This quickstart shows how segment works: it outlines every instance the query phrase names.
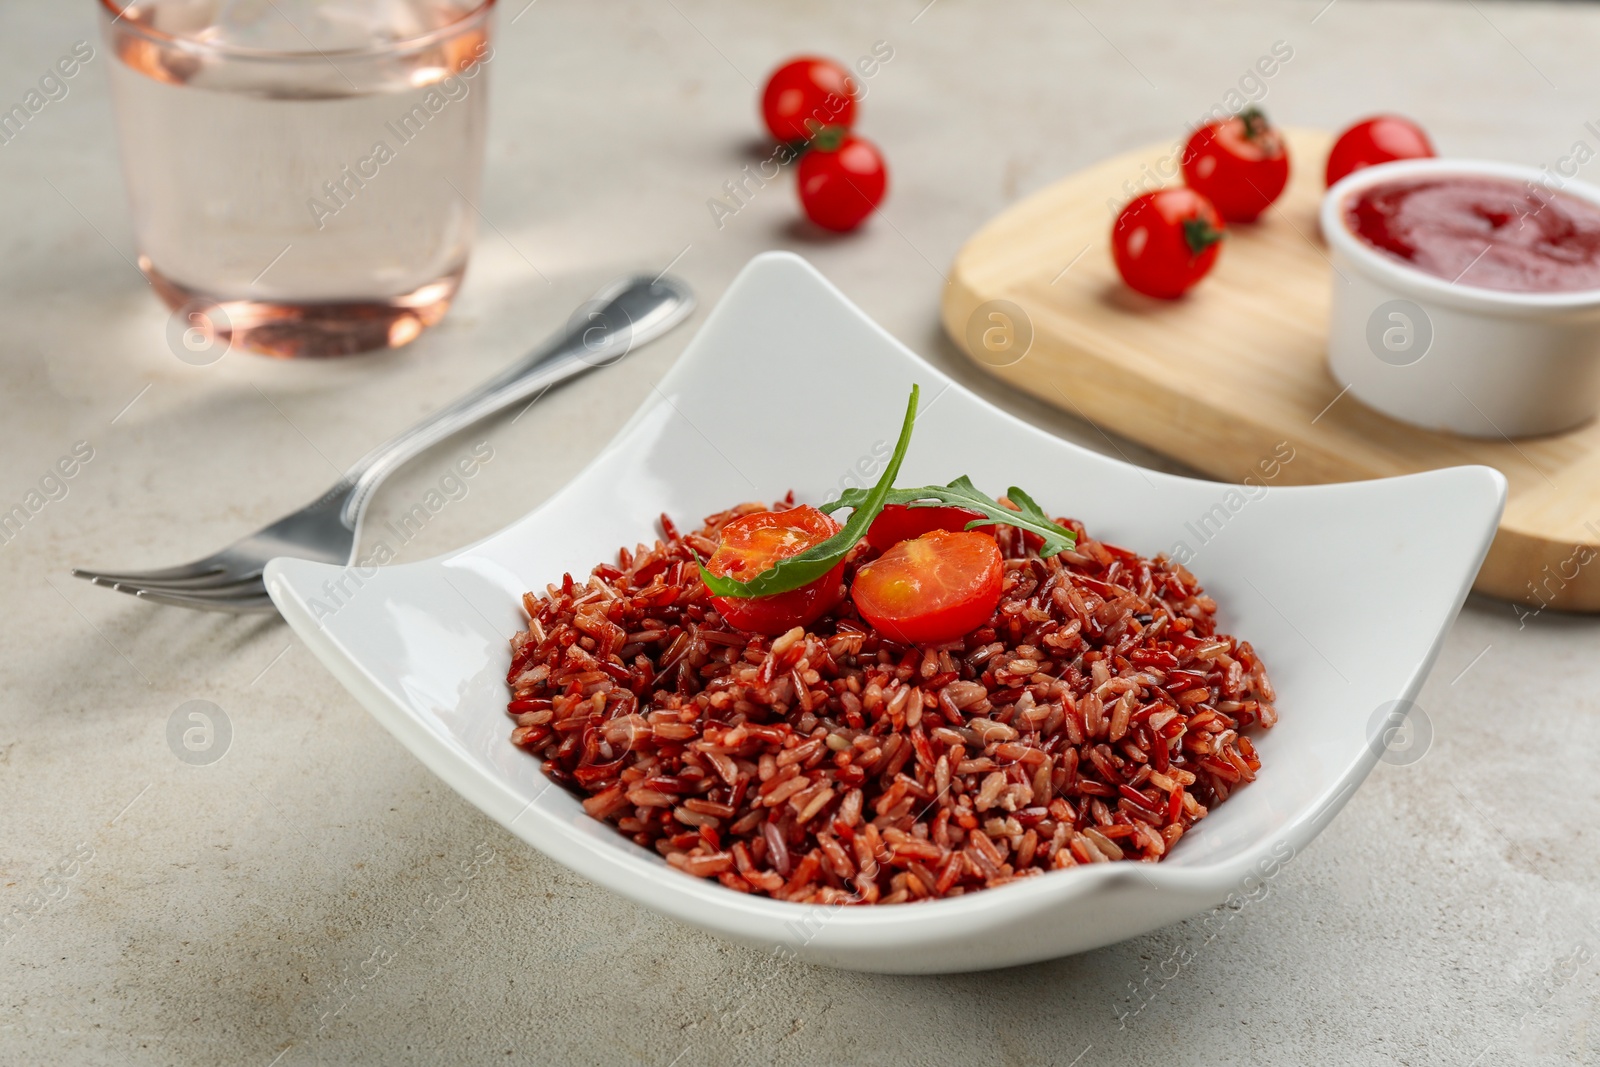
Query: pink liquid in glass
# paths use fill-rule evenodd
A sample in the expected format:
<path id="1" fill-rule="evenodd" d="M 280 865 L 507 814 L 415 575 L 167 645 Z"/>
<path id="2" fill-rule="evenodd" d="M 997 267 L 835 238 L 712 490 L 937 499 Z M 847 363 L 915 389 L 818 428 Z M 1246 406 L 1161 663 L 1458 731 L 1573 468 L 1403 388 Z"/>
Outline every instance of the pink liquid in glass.
<path id="1" fill-rule="evenodd" d="M 152 0 L 123 5 L 102 0 L 123 166 L 134 215 L 141 268 L 170 307 L 197 310 L 234 344 L 283 357 L 338 355 L 406 344 L 444 315 L 464 273 L 474 229 L 485 132 L 490 0 Z"/>

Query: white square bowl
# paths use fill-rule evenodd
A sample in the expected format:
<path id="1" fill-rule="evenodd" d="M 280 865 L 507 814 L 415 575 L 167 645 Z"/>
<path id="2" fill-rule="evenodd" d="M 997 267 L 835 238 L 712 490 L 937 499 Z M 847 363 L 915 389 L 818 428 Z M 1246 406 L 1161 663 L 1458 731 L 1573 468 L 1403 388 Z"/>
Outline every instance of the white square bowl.
<path id="1" fill-rule="evenodd" d="M 363 571 L 283 558 L 267 567 L 267 588 L 293 629 L 354 696 L 435 774 L 518 837 L 580 874 L 651 909 L 743 943 L 846 969 L 910 973 L 976 970 L 1057 957 L 1140 935 L 1212 907 L 1253 878 L 1268 876 L 1327 825 L 1380 757 L 1387 709 L 1416 695 L 1485 555 L 1504 503 L 1505 480 L 1489 467 L 1463 467 L 1364 483 L 1251 490 L 1148 471 L 1055 439 L 970 394 L 885 333 L 797 255 L 771 252 L 748 264 L 655 394 L 581 475 L 517 523 L 470 547 L 425 562 Z M 965 472 L 990 493 L 1021 484 L 1052 513 L 1079 517 L 1094 535 L 1151 556 L 1186 545 L 1191 568 L 1218 602 L 1220 627 L 1253 643 L 1278 689 L 1279 725 L 1253 735 L 1262 761 L 1259 779 L 1216 808 L 1158 864 L 1124 862 L 1070 868 L 954 899 L 892 906 L 819 907 L 748 896 L 681 873 L 584 812 L 577 799 L 545 778 L 536 761 L 510 743 L 505 678 L 511 635 L 525 626 L 520 594 L 615 558 L 617 547 L 653 539 L 661 512 L 687 524 L 739 501 L 776 499 L 792 488 L 801 501 L 823 502 L 864 466 L 874 478 L 913 381 L 922 385 L 923 410 L 899 484 L 943 483 Z M 1204 516 L 1208 541 L 1194 536 Z"/>

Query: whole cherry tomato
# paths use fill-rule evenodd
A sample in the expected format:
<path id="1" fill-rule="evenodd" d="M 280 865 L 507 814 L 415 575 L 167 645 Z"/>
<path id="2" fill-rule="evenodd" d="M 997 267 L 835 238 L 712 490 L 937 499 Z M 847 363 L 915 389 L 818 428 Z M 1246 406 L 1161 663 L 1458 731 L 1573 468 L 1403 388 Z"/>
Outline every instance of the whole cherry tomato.
<path id="1" fill-rule="evenodd" d="M 880 153 L 870 141 L 847 135 L 833 151 L 819 145 L 806 152 L 798 165 L 798 190 L 802 206 L 807 216 L 818 225 L 830 230 L 842 232 L 853 229 L 866 219 L 884 198 L 887 186 L 887 172 Z"/>
<path id="2" fill-rule="evenodd" d="M 869 546 L 883 553 L 901 541 L 912 540 L 934 529 L 958 532 L 966 530 L 968 522 L 985 519 L 983 513 L 955 506 L 913 506 L 901 504 L 890 504 L 885 506 L 869 527 L 866 537 Z M 975 529 L 993 535 L 993 525 L 986 525 Z"/>
<path id="3" fill-rule="evenodd" d="M 1141 195 L 1130 202 L 1119 215 L 1112 230 L 1113 257 L 1120 273 L 1129 286 L 1145 295 L 1174 300 L 1201 279 L 1213 266 L 1225 228 L 1222 218 L 1204 194 L 1186 187 L 1172 187 Z"/>
<path id="4" fill-rule="evenodd" d="M 1205 195 L 1227 222 L 1253 222 L 1282 192 L 1289 177 L 1289 159 L 1283 140 L 1258 109 L 1248 108 L 1237 116 L 1201 127 L 1190 139 L 1183 154 L 1182 169 L 1187 185 Z"/>
<path id="5" fill-rule="evenodd" d="M 850 592 L 859 614 L 890 637 L 907 644 L 936 644 L 958 640 L 991 619 L 1002 592 L 1003 562 L 996 540 L 982 533 L 932 530 L 912 540 L 902 541 L 857 571 Z"/>
<path id="6" fill-rule="evenodd" d="M 814 507 L 804 505 L 781 512 L 758 512 L 736 518 L 723 527 L 720 543 L 705 565 L 713 575 L 749 581 L 782 559 L 794 556 L 829 538 L 841 528 L 834 520 Z M 767 635 L 781 634 L 796 626 L 808 625 L 840 603 L 844 594 L 843 561 L 822 577 L 804 586 L 783 593 L 751 598 L 712 596 L 711 601 L 723 618 L 734 628 Z"/>
<path id="7" fill-rule="evenodd" d="M 793 59 L 778 68 L 769 78 L 762 97 L 762 113 L 766 126 L 776 139 L 786 142 L 809 140 L 824 126 L 850 127 L 854 121 L 856 88 L 845 68 L 828 59 L 805 56 Z"/>
<path id="8" fill-rule="evenodd" d="M 1345 130 L 1336 141 L 1328 156 L 1325 174 L 1326 185 L 1330 186 L 1354 171 L 1377 164 L 1394 160 L 1433 157 L 1436 153 L 1426 133 L 1413 122 L 1397 116 L 1377 116 L 1359 122 Z"/>

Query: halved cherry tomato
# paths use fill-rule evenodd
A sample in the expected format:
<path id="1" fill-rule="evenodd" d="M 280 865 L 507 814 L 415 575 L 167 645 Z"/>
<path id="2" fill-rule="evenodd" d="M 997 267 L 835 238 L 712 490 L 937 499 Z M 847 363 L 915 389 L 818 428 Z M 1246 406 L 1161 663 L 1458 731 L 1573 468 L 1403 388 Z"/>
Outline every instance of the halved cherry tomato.
<path id="1" fill-rule="evenodd" d="M 869 527 L 866 539 L 871 547 L 884 553 L 901 541 L 912 540 L 932 530 L 960 532 L 965 530 L 969 522 L 986 518 L 983 514 L 969 509 L 953 506 L 932 506 L 916 507 L 900 504 L 890 504 L 885 506 Z M 975 529 L 993 535 L 994 526 L 988 525 Z"/>
<path id="2" fill-rule="evenodd" d="M 1282 138 L 1258 109 L 1249 108 L 1234 117 L 1199 128 L 1187 143 L 1181 164 L 1186 184 L 1207 196 L 1227 222 L 1252 222 L 1282 193 L 1289 176 L 1289 158 Z"/>
<path id="3" fill-rule="evenodd" d="M 852 599 L 861 616 L 894 639 L 907 643 L 934 644 L 957 640 L 986 622 L 993 615 L 1002 591 L 1003 561 L 995 539 L 977 531 L 959 532 L 932 530 L 912 540 L 902 541 L 857 571 L 851 590 Z"/>
<path id="4" fill-rule="evenodd" d="M 1325 183 L 1330 186 L 1354 171 L 1384 162 L 1402 159 L 1434 157 L 1435 151 L 1425 132 L 1413 122 L 1398 116 L 1387 115 L 1373 117 L 1357 123 L 1341 133 L 1329 154 L 1325 171 Z"/>
<path id="5" fill-rule="evenodd" d="M 756 512 L 733 520 L 723 527 L 721 541 L 705 566 L 714 575 L 749 581 L 778 561 L 798 554 L 831 537 L 841 528 L 834 520 L 814 507 L 804 505 L 781 512 Z M 734 628 L 767 635 L 779 635 L 794 627 L 808 625 L 837 605 L 844 596 L 843 561 L 824 576 L 804 586 L 783 593 L 751 598 L 713 596 L 711 601 L 723 618 Z"/>

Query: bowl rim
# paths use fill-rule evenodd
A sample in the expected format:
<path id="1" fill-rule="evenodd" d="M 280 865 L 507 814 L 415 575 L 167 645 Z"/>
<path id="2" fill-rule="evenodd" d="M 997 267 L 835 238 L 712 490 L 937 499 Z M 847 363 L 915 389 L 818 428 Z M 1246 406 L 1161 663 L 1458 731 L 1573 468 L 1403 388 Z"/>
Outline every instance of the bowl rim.
<path id="1" fill-rule="evenodd" d="M 1600 310 L 1600 287 L 1557 292 L 1527 292 L 1487 288 L 1447 280 L 1418 269 L 1370 245 L 1349 229 L 1343 208 L 1354 194 L 1391 180 L 1429 176 L 1464 176 L 1509 179 L 1522 183 L 1543 185 L 1550 193 L 1571 195 L 1600 209 L 1600 188 L 1578 179 L 1561 179 L 1562 184 L 1552 189 L 1546 184 L 1551 172 L 1534 166 L 1493 160 L 1442 158 L 1394 160 L 1354 171 L 1326 190 L 1318 213 L 1322 231 L 1330 246 L 1369 277 L 1412 295 L 1470 311 L 1536 316 L 1542 313 Z"/>

